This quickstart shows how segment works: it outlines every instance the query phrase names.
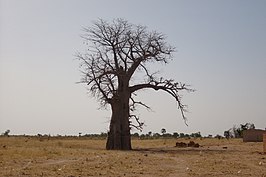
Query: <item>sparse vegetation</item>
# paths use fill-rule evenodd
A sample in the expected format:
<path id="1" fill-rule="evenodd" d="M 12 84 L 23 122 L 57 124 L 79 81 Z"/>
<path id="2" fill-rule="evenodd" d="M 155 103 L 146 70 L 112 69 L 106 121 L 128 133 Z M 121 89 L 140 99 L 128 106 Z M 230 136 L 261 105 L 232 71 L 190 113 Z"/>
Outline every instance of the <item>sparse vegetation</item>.
<path id="1" fill-rule="evenodd" d="M 229 141 L 225 139 L 218 140 L 214 138 L 192 139 L 201 146 L 197 148 L 193 147 L 179 148 L 175 147 L 176 142 L 183 142 L 191 145 L 190 139 L 182 138 L 177 139 L 171 138 L 141 140 L 137 139 L 132 139 L 133 151 L 109 151 L 105 150 L 105 140 L 83 136 L 80 137 L 76 136 L 69 136 L 51 137 L 40 142 L 38 136 L 20 136 L 0 137 L 0 176 L 66 176 L 70 177 L 87 176 L 107 176 L 111 177 L 126 176 L 133 177 L 137 176 L 141 177 L 156 176 L 154 177 L 177 176 L 209 177 L 216 176 L 241 176 L 262 177 L 266 177 L 266 162 L 265 155 L 262 154 L 262 143 L 244 143 L 239 139 L 230 139 Z"/>
<path id="2" fill-rule="evenodd" d="M 242 138 L 243 136 L 243 131 L 246 130 L 251 129 L 255 129 L 255 125 L 252 123 L 244 123 L 246 124 L 241 124 L 238 126 L 234 125 L 233 127 L 228 130 L 224 131 L 224 135 L 227 139 L 232 138 Z"/>
<path id="3" fill-rule="evenodd" d="M 202 137 L 201 133 L 197 132 L 189 134 L 175 132 L 171 134 L 167 132 L 163 127 L 159 133 L 154 133 L 150 131 L 146 134 L 135 133 L 131 135 L 133 143 L 132 143 L 134 151 L 118 152 L 120 151 L 105 151 L 105 141 L 107 137 L 107 133 L 93 134 L 85 134 L 79 133 L 75 136 L 69 136 L 59 135 L 55 136 L 38 134 L 36 136 L 20 135 L 10 135 L 10 130 L 5 131 L 0 138 L 0 176 L 83 176 L 108 176 L 112 177 L 121 176 L 138 176 L 142 177 L 153 176 L 205 176 L 209 177 L 214 176 L 254 176 L 266 177 L 266 158 L 262 151 L 262 143 L 243 143 L 241 139 L 235 138 L 226 140 L 221 135 Z M 239 127 L 243 130 L 247 127 L 256 127 L 244 124 Z M 225 137 L 229 136 L 225 132 Z"/>
<path id="4" fill-rule="evenodd" d="M 2 135 L 5 136 L 9 136 L 10 130 L 9 129 L 5 131 Z"/>

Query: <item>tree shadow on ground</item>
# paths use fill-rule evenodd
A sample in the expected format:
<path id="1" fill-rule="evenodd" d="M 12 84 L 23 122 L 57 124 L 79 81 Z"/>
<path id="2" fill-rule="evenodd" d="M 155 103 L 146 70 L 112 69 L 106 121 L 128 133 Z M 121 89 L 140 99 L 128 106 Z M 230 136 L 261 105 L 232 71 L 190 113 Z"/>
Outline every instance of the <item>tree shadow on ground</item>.
<path id="1" fill-rule="evenodd" d="M 173 147 L 171 148 L 139 148 L 133 149 L 133 151 L 148 154 L 146 153 L 155 154 L 190 154 L 208 153 L 210 154 L 213 153 L 226 153 L 231 152 L 234 150 L 227 149 L 223 149 L 221 146 L 220 149 L 216 148 L 203 147 L 199 148 L 183 148 Z"/>

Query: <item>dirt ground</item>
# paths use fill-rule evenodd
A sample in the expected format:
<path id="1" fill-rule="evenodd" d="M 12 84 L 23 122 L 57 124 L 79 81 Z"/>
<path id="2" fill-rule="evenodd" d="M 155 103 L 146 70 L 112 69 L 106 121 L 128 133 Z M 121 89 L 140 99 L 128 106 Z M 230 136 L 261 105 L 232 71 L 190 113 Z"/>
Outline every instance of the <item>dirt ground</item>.
<path id="1" fill-rule="evenodd" d="M 266 177 L 266 155 L 262 153 L 263 147 L 263 143 L 243 143 L 241 139 L 233 139 L 229 140 L 223 139 L 189 139 L 191 140 L 181 139 L 132 140 L 134 151 L 109 151 L 105 150 L 105 140 L 94 140 L 83 138 L 52 138 L 24 137 L 0 137 L 0 176 L 6 177 L 19 176 L 23 177 L 30 176 L 62 176 L 66 177 L 91 176 L 100 177 L 98 176 L 117 177 L 153 177 L 157 176 L 182 177 L 190 176 L 197 177 L 220 176 L 228 176 L 232 177 L 237 176 L 243 176 Z M 201 145 L 199 148 L 180 148 L 174 147 L 176 142 L 183 142 L 187 143 L 192 140 Z"/>

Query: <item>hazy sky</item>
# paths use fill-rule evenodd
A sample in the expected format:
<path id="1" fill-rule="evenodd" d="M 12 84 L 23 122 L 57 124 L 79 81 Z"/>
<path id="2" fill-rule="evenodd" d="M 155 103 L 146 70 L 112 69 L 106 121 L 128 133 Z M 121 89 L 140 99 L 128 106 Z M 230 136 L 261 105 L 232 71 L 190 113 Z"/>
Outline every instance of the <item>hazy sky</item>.
<path id="1" fill-rule="evenodd" d="M 156 30 L 167 35 L 167 41 L 177 48 L 173 61 L 168 65 L 149 65 L 155 70 L 160 69 L 162 76 L 171 78 L 189 84 L 198 91 L 188 94 L 183 92 L 183 102 L 189 106 L 188 121 L 188 126 L 185 125 L 175 102 L 170 96 L 162 92 L 156 92 L 149 90 L 142 92 L 139 96 L 154 109 L 151 113 L 143 109 L 138 112 L 145 123 L 144 132 L 160 132 L 161 128 L 165 128 L 169 133 L 176 132 L 190 133 L 200 131 L 203 135 L 214 134 L 221 134 L 234 125 L 249 122 L 254 123 L 257 128 L 265 129 L 266 125 L 266 0 L 200 0 L 133 0 L 86 0 L 0 0 L 0 134 L 9 128 L 12 134 L 59 134 L 98 133 L 108 131 L 110 110 L 99 110 L 99 104 L 87 94 L 86 85 L 74 84 L 80 80 L 79 63 L 74 56 L 77 51 L 83 51 L 85 47 L 81 38 L 82 28 L 90 26 L 93 20 L 100 18 L 107 20 L 111 20 L 115 18 L 123 18 L 132 23 L 145 25 L 151 30 Z"/>

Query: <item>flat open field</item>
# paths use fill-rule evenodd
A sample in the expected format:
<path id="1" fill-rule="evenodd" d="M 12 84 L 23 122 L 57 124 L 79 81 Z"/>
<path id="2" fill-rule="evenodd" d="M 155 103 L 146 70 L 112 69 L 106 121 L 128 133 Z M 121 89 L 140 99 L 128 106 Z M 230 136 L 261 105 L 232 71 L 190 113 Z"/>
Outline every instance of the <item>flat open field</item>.
<path id="1" fill-rule="evenodd" d="M 37 137 L 0 137 L 0 176 L 10 177 L 11 176 L 56 176 L 73 177 L 84 176 L 141 177 L 167 176 L 172 177 L 180 177 L 191 176 L 196 177 L 200 176 L 204 177 L 213 176 L 243 176 L 266 177 L 266 155 L 262 154 L 262 143 L 243 143 L 241 139 L 234 139 L 230 140 L 222 139 L 190 139 L 203 146 L 199 148 L 180 148 L 174 147 L 176 142 L 188 142 L 191 140 L 180 139 L 132 140 L 134 151 L 105 151 L 105 140 L 94 140 L 83 138 L 61 138 L 41 139 Z"/>

